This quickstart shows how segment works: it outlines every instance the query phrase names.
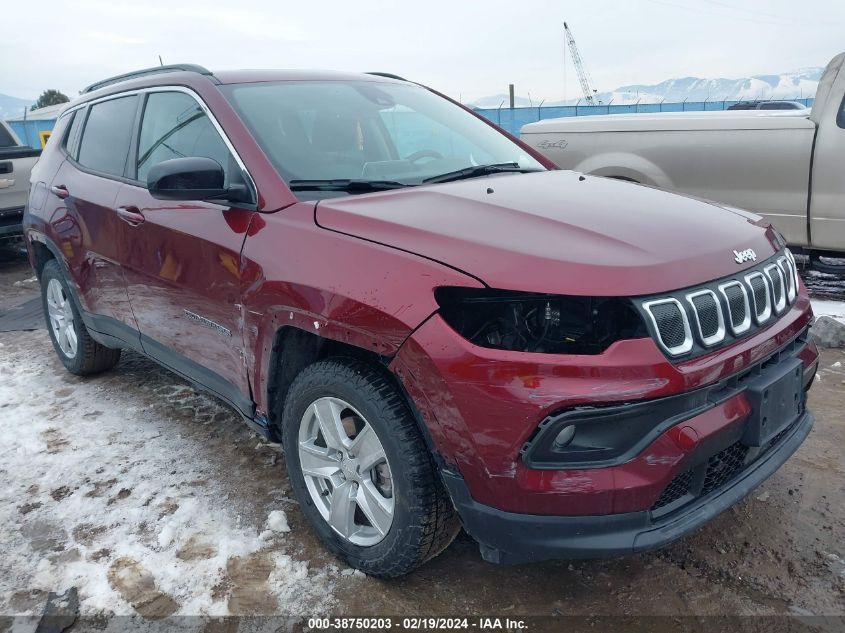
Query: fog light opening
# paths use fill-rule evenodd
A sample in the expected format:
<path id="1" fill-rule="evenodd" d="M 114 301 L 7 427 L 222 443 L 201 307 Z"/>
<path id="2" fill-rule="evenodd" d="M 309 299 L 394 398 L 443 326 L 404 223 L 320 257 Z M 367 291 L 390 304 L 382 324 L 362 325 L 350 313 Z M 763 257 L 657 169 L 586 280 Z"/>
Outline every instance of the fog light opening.
<path id="1" fill-rule="evenodd" d="M 575 425 L 568 425 L 562 428 L 555 438 L 553 445 L 555 449 L 563 449 L 569 445 L 574 438 L 576 429 Z"/>

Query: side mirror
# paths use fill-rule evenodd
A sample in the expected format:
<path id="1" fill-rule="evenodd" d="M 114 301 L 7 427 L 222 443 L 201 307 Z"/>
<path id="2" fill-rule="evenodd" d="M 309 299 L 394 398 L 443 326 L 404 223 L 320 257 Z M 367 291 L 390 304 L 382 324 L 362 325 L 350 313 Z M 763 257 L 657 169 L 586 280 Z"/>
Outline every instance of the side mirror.
<path id="1" fill-rule="evenodd" d="M 250 199 L 246 187 L 242 185 L 235 185 L 227 188 L 224 184 L 225 178 L 223 167 L 213 159 L 202 157 L 187 157 L 167 160 L 154 165 L 149 171 L 147 177 L 147 184 L 150 194 L 155 198 L 165 200 L 192 200 L 223 199 L 240 202 L 246 202 Z"/>

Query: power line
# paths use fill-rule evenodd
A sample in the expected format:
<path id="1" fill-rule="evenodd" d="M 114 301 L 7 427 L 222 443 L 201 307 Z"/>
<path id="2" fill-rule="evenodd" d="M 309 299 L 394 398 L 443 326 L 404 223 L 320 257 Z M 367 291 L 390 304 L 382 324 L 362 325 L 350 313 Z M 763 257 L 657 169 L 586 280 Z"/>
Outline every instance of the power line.
<path id="1" fill-rule="evenodd" d="M 759 24 L 769 24 L 777 26 L 788 27 L 793 26 L 794 22 L 790 20 L 774 21 L 770 19 L 766 20 L 757 18 L 738 16 L 727 14 L 723 12 L 708 11 L 686 5 L 677 4 L 664 0 L 647 0 L 650 2 L 657 4 L 687 11 L 699 14 L 725 18 L 729 18 L 732 20 L 737 20 Z"/>
<path id="2" fill-rule="evenodd" d="M 754 15 L 761 15 L 780 20 L 792 21 L 794 19 L 787 16 L 779 15 L 755 9 L 749 9 L 744 7 L 740 7 L 716 0 L 703 0 L 709 4 L 720 6 L 736 11 L 747 13 Z"/>
<path id="3" fill-rule="evenodd" d="M 760 12 L 750 9 L 746 9 L 715 0 L 704 0 L 711 4 L 720 6 L 732 11 L 744 11 L 752 14 L 757 13 L 768 19 L 758 18 L 747 16 L 741 16 L 716 10 L 704 10 L 700 8 L 676 3 L 665 0 L 647 0 L 652 3 L 699 14 L 758 24 L 768 24 L 776 26 L 787 27 L 801 26 L 818 28 L 819 24 L 808 22 L 793 18 Z M 827 24 L 832 24 L 828 19 Z"/>

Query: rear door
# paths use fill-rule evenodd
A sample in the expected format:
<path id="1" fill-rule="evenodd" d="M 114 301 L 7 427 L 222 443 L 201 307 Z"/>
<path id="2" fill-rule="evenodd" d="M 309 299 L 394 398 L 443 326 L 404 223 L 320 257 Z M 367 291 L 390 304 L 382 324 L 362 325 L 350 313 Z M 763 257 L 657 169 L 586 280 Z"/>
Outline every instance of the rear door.
<path id="1" fill-rule="evenodd" d="M 118 239 L 123 223 L 116 213 L 115 202 L 123 183 L 128 153 L 137 111 L 138 96 L 115 96 L 75 112 L 72 128 L 81 127 L 81 136 L 68 150 L 68 156 L 52 180 L 48 197 L 52 210 L 50 219 L 52 235 L 68 261 L 84 309 L 90 313 L 93 329 L 127 340 L 137 339 L 137 325 L 132 314 L 121 269 Z"/>
<path id="2" fill-rule="evenodd" d="M 246 413 L 252 413 L 240 325 L 241 251 L 249 224 L 255 212 L 206 201 L 177 202 L 158 200 L 151 196 L 146 186 L 147 174 L 152 166 L 167 159 L 201 156 L 214 159 L 224 167 L 228 181 L 243 178 L 241 169 L 203 104 L 188 91 L 162 89 L 146 93 L 130 168 L 132 183 L 124 185 L 115 204 L 120 212 L 134 216 L 135 221 L 124 223 L 119 246 L 130 300 L 141 331 L 144 350 L 165 365 L 213 390 Z"/>

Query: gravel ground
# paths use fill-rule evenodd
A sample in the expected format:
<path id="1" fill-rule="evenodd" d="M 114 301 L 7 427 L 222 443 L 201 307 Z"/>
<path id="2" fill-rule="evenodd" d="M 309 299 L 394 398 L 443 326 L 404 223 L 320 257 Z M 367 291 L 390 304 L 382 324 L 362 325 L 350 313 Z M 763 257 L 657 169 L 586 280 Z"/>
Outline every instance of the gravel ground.
<path id="1" fill-rule="evenodd" d="M 48 592 L 78 588 L 81 614 L 140 614 L 150 617 L 199 614 L 496 615 L 678 615 L 845 614 L 845 350 L 825 350 L 809 403 L 818 420 L 811 436 L 787 464 L 744 501 L 695 534 L 659 552 L 604 561 L 558 562 L 512 567 L 484 564 L 472 540 L 463 535 L 441 556 L 406 578 L 387 582 L 357 574 L 321 548 L 292 500 L 280 453 L 248 430 L 230 408 L 195 390 L 145 358 L 126 352 L 116 370 L 86 381 L 68 374 L 56 359 L 45 331 L 0 334 L 0 603 L 0 615 L 41 614 Z M 8 252 L 0 258 L 0 308 L 20 301 L 38 291 L 26 263 Z"/>

